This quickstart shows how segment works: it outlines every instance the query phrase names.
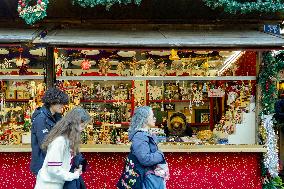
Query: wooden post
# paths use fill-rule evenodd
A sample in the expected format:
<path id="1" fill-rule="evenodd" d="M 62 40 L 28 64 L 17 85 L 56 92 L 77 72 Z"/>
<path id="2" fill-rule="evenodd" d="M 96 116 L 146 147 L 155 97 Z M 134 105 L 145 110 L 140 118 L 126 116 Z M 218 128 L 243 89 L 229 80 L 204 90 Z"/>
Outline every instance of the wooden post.
<path id="1" fill-rule="evenodd" d="M 261 111 L 262 107 L 261 106 L 261 88 L 259 84 L 257 83 L 256 82 L 256 86 L 255 103 L 256 108 L 255 106 L 256 126 L 256 142 L 260 141 L 259 136 L 257 133 L 259 133 L 259 127 L 261 123 L 261 119 L 259 115 Z M 262 62 L 262 51 L 257 51 L 256 56 L 256 76 L 258 77 L 260 70 L 260 65 Z"/>
<path id="2" fill-rule="evenodd" d="M 55 67 L 54 52 L 54 47 L 52 47 L 48 46 L 46 50 L 47 52 L 47 61 L 45 62 L 46 66 L 46 82 L 47 88 L 53 87 L 55 83 L 56 79 L 55 71 Z"/>
<path id="3" fill-rule="evenodd" d="M 213 97 L 209 97 L 210 102 L 209 100 L 210 106 L 210 121 L 209 119 L 210 130 L 213 130 L 214 128 L 214 116 L 217 116 L 215 115 L 214 114 L 214 98 Z"/>

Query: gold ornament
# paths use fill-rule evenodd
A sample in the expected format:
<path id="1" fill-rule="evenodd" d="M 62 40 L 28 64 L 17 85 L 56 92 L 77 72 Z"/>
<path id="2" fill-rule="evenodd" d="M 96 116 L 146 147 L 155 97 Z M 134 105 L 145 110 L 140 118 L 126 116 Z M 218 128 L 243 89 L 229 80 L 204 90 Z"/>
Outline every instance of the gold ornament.
<path id="1" fill-rule="evenodd" d="M 102 75 L 107 75 L 107 74 L 109 70 L 111 65 L 110 64 L 109 59 L 102 58 L 99 62 L 99 66 L 100 72 Z"/>
<path id="2" fill-rule="evenodd" d="M 176 50 L 172 49 L 171 51 L 171 55 L 169 57 L 170 60 L 179 60 L 180 59 L 178 55 Z"/>

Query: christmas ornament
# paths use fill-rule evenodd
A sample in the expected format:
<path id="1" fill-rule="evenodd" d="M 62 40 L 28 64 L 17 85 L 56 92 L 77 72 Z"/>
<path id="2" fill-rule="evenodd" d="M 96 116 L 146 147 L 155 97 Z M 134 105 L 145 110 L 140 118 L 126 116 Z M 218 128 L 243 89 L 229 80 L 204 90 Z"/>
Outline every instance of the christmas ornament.
<path id="1" fill-rule="evenodd" d="M 136 74 L 136 72 L 139 68 L 139 63 L 136 59 L 135 57 L 134 57 L 132 62 L 129 62 L 130 68 L 130 72 L 132 75 L 133 76 L 137 75 Z"/>
<path id="2" fill-rule="evenodd" d="M 89 70 L 91 66 L 91 64 L 89 60 L 85 59 L 81 64 L 81 68 L 84 70 Z"/>
<path id="3" fill-rule="evenodd" d="M 27 24 L 31 25 L 47 16 L 46 12 L 49 1 L 47 0 L 37 0 L 37 4 L 33 6 L 29 6 L 28 4 L 29 4 L 31 0 L 19 0 L 18 3 L 18 10 L 19 16 L 23 19 L 24 19 Z"/>
<path id="4" fill-rule="evenodd" d="M 171 55 L 169 57 L 170 60 L 179 60 L 180 59 L 178 55 L 176 50 L 172 49 L 171 51 Z"/>
<path id="5" fill-rule="evenodd" d="M 264 115 L 262 118 L 262 123 L 265 130 L 266 131 L 267 139 L 265 143 L 265 144 L 267 148 L 267 152 L 264 156 L 264 163 L 266 168 L 268 168 L 269 174 L 273 177 L 277 177 L 278 175 L 278 163 L 279 159 L 278 158 L 277 141 L 277 137 L 273 128 L 273 115 L 269 114 L 271 115 Z"/>
<path id="6" fill-rule="evenodd" d="M 145 76 L 151 75 L 152 71 L 154 70 L 155 62 L 152 58 L 148 58 L 145 62 L 145 64 L 146 65 L 142 66 L 141 70 L 142 68 L 142 75 Z"/>
<path id="7" fill-rule="evenodd" d="M 102 58 L 99 62 L 99 65 L 100 73 L 104 75 L 107 75 L 108 71 L 109 71 L 110 67 L 109 59 Z"/>
<path id="8" fill-rule="evenodd" d="M 6 58 L 3 59 L 5 60 L 1 63 L 0 64 L 0 69 L 8 69 L 12 67 L 11 64 L 11 60 L 9 60 Z"/>
<path id="9" fill-rule="evenodd" d="M 148 86 L 149 100 L 158 100 L 162 99 L 163 93 L 163 88 L 162 86 L 158 87 L 160 86 L 152 86 L 149 84 Z"/>
<path id="10" fill-rule="evenodd" d="M 156 75 L 158 75 L 165 76 L 167 72 L 167 65 L 163 60 L 162 62 L 158 64 L 157 69 L 159 70 L 159 74 Z"/>
<path id="11" fill-rule="evenodd" d="M 117 70 L 116 68 L 118 74 L 121 76 L 125 75 L 124 74 L 124 71 L 126 67 L 125 64 L 125 62 L 119 62 L 117 66 Z"/>

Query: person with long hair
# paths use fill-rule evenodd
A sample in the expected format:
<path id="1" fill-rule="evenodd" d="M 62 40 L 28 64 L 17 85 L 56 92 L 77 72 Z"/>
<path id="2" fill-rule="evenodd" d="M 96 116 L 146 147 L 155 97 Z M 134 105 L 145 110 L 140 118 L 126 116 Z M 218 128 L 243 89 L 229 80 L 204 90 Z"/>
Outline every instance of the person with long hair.
<path id="1" fill-rule="evenodd" d="M 71 164 L 71 158 L 79 153 L 79 147 L 81 139 L 81 132 L 90 121 L 90 116 L 88 112 L 84 109 L 80 107 L 75 107 L 70 111 L 57 123 L 44 140 L 44 141 L 41 147 L 46 152 L 46 156 L 44 160 L 42 168 L 38 172 L 35 189 L 42 189 L 46 188 L 51 189 L 62 189 L 65 181 L 71 181 L 75 179 L 78 179 L 82 172 L 80 168 L 75 170 L 74 173 L 70 172 Z"/>
<path id="2" fill-rule="evenodd" d="M 131 124 L 128 133 L 129 139 L 132 143 L 130 153 L 126 161 L 127 162 L 131 162 L 128 167 L 127 164 L 121 177 L 116 186 L 120 189 L 132 188 L 143 189 L 165 189 L 166 187 L 165 181 L 169 179 L 169 173 L 167 164 L 165 160 L 164 154 L 158 149 L 156 137 L 150 133 L 150 128 L 155 126 L 156 119 L 153 112 L 152 108 L 147 106 L 143 106 L 135 109 L 134 113 L 131 120 Z M 133 165 L 134 163 L 134 171 L 140 175 L 132 179 L 133 171 L 129 171 L 129 167 L 132 169 Z M 131 178 L 130 181 L 126 179 Z M 135 182 L 132 181 L 135 180 Z"/>

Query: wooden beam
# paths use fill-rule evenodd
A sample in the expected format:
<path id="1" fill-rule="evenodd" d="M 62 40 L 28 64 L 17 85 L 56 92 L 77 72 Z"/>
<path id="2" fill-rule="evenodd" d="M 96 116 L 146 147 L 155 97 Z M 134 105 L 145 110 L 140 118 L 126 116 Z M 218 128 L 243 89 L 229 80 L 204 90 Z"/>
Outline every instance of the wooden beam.
<path id="1" fill-rule="evenodd" d="M 54 51 L 54 47 L 52 47 L 48 46 L 47 49 L 47 61 L 45 62 L 46 66 L 45 64 L 46 70 L 46 78 L 45 76 L 46 82 L 45 80 L 47 87 L 48 88 L 53 87 L 55 83 L 56 79 L 55 72 L 55 68 Z"/>

